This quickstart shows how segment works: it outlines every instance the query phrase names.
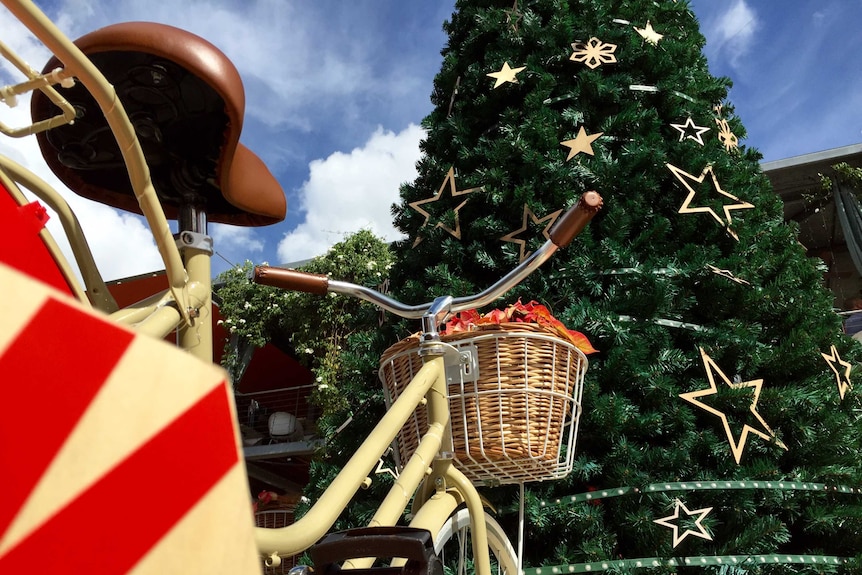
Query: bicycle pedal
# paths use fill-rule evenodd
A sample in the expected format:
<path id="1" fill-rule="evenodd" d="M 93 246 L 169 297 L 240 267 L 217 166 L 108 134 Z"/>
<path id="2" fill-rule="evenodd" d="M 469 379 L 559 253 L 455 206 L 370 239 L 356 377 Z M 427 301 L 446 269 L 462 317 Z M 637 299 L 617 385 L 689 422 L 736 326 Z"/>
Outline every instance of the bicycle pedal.
<path id="1" fill-rule="evenodd" d="M 348 560 L 369 557 L 382 558 L 404 558 L 407 562 L 401 567 L 373 567 L 365 569 L 349 569 L 350 575 L 442 575 L 443 571 L 441 562 L 435 553 L 431 534 L 428 530 L 406 527 L 368 527 L 342 531 L 327 535 L 309 551 L 318 575 L 329 575 L 341 571 L 341 564 Z"/>

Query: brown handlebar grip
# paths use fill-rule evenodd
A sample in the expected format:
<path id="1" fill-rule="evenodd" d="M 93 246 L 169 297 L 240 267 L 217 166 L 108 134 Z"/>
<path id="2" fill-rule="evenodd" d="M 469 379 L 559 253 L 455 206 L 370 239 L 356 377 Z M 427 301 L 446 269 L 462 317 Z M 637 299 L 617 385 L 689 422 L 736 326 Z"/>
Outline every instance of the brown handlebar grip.
<path id="1" fill-rule="evenodd" d="M 603 201 L 600 195 L 594 191 L 588 191 L 583 194 L 575 206 L 567 211 L 555 224 L 549 233 L 549 237 L 554 244 L 560 248 L 567 246 L 584 228 L 603 205 Z"/>
<path id="2" fill-rule="evenodd" d="M 314 274 L 287 269 L 268 266 L 256 266 L 254 270 L 253 281 L 258 284 L 276 287 L 287 290 L 298 291 L 319 295 L 327 294 L 329 279 L 327 275 Z"/>

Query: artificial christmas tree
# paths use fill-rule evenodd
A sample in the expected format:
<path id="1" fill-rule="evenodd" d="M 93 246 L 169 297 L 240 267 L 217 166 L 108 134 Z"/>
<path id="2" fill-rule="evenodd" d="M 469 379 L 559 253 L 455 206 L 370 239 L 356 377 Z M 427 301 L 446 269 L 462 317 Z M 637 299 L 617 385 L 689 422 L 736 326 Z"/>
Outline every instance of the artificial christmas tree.
<path id="1" fill-rule="evenodd" d="M 417 180 L 402 187 L 402 202 L 394 208 L 396 224 L 410 237 L 399 246 L 391 284 L 401 300 L 418 303 L 439 294 L 471 294 L 491 283 L 539 245 L 555 217 L 588 188 L 603 195 L 606 207 L 580 238 L 510 295 L 510 300 L 539 300 L 569 327 L 585 331 L 599 352 L 590 358 L 574 472 L 564 481 L 528 486 L 526 566 L 562 565 L 562 572 L 614 571 L 807 573 L 862 569 L 849 558 L 862 549 L 862 436 L 851 372 L 861 356 L 858 345 L 843 334 L 816 261 L 807 259 L 758 165 L 759 153 L 740 144 L 746 133 L 726 99 L 729 80 L 709 75 L 697 22 L 684 0 L 460 0 L 446 29 L 449 39 L 435 84 Z M 496 494 L 504 508 L 513 491 Z"/>

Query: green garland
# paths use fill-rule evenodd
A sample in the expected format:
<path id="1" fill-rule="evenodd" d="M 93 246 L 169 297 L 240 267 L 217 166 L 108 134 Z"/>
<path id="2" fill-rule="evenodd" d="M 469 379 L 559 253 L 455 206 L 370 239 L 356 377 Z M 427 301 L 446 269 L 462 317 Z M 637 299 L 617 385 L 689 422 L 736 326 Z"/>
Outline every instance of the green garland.
<path id="1" fill-rule="evenodd" d="M 527 568 L 523 570 L 523 575 L 559 575 L 567 573 L 586 573 L 606 571 L 612 569 L 653 568 L 665 566 L 672 567 L 722 566 L 723 565 L 742 566 L 790 564 L 819 565 L 828 566 L 845 565 L 854 560 L 844 557 L 817 555 L 768 554 L 766 555 L 733 555 L 688 557 L 664 559 L 656 557 L 621 560 L 613 560 L 545 567 Z"/>

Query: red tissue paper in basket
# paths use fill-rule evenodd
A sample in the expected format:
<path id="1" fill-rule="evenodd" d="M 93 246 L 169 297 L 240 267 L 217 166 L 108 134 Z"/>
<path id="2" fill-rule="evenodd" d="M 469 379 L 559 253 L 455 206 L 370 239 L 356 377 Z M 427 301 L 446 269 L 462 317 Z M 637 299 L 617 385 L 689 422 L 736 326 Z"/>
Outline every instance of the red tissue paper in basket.
<path id="1" fill-rule="evenodd" d="M 472 330 L 475 326 L 491 324 L 498 324 L 514 322 L 533 323 L 548 328 L 577 347 L 585 354 L 597 353 L 585 335 L 577 331 L 568 329 L 550 313 L 546 306 L 534 301 L 524 304 L 519 300 L 503 310 L 496 309 L 481 315 L 474 309 L 466 310 L 455 315 L 445 324 L 443 333 L 448 334 Z"/>

